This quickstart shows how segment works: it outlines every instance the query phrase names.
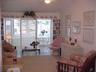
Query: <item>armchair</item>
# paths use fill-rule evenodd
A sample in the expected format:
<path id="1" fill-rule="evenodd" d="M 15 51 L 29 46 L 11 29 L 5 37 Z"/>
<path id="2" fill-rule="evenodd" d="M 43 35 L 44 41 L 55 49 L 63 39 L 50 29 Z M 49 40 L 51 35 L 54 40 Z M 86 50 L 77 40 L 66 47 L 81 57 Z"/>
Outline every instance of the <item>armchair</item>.
<path id="1" fill-rule="evenodd" d="M 58 36 L 57 38 L 53 40 L 53 42 L 50 46 L 50 50 L 51 48 L 53 50 L 53 54 L 56 50 L 59 54 L 60 57 L 61 55 L 61 45 L 63 41 L 63 37 Z"/>
<path id="2" fill-rule="evenodd" d="M 17 61 L 16 52 L 16 47 L 5 41 L 4 41 L 2 45 L 3 51 L 3 64 L 12 64 L 12 63 Z M 15 61 L 14 62 L 14 60 L 15 60 Z"/>
<path id="3" fill-rule="evenodd" d="M 88 56 L 84 56 L 84 59 L 80 62 L 75 61 L 71 60 L 62 59 L 57 62 L 58 66 L 57 72 L 95 72 L 95 65 L 96 55 L 96 51 L 92 51 L 94 52 L 90 52 Z"/>

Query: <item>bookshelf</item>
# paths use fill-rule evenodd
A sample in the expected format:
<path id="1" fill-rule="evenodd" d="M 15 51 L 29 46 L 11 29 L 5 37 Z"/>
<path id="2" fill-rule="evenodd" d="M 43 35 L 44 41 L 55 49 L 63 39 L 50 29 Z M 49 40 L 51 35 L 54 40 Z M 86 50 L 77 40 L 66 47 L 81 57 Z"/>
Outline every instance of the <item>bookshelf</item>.
<path id="1" fill-rule="evenodd" d="M 58 36 L 60 35 L 60 19 L 54 19 L 53 22 L 53 39 L 54 39 Z"/>

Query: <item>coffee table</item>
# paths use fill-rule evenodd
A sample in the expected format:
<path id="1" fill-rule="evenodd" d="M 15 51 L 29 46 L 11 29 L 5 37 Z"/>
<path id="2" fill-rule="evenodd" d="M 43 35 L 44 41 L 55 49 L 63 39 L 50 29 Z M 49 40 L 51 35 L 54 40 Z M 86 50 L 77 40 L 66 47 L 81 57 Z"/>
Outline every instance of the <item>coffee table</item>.
<path id="1" fill-rule="evenodd" d="M 37 52 L 35 53 L 40 55 L 40 49 L 34 48 L 32 49 L 24 49 L 22 50 L 22 54 L 23 56 L 24 52 L 33 52 L 31 51 Z"/>

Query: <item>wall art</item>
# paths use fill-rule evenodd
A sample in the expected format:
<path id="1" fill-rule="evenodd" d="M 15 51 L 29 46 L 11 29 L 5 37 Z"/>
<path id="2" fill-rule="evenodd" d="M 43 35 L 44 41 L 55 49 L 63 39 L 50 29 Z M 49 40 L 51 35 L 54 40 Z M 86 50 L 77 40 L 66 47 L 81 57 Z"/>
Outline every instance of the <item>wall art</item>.
<path id="1" fill-rule="evenodd" d="M 73 21 L 72 24 L 72 33 L 77 33 L 75 34 L 80 33 L 81 26 L 81 22 L 79 21 Z"/>
<path id="2" fill-rule="evenodd" d="M 94 29 L 88 28 L 84 28 L 83 31 L 83 41 L 87 43 L 93 44 L 94 42 Z"/>
<path id="3" fill-rule="evenodd" d="M 93 9 L 92 11 L 88 11 L 83 13 L 83 22 L 84 26 L 94 26 L 95 22 L 95 11 Z"/>

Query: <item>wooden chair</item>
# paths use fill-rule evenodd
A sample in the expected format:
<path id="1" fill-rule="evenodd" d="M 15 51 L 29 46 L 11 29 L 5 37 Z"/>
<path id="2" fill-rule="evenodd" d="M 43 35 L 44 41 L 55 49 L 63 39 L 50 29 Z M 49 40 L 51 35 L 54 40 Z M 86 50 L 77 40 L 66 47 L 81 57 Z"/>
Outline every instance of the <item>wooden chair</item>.
<path id="1" fill-rule="evenodd" d="M 86 58 L 84 61 L 85 62 L 80 63 L 70 60 L 63 59 L 62 61 L 62 59 L 57 62 L 57 66 L 58 64 L 57 68 L 58 66 L 57 71 L 58 72 L 95 72 L 95 65 L 96 55 L 96 51 L 95 51 L 88 56 Z"/>

